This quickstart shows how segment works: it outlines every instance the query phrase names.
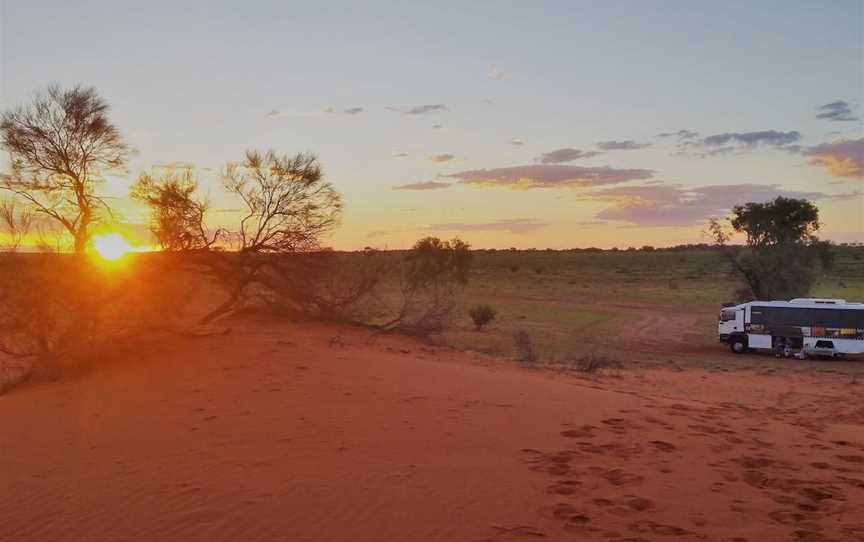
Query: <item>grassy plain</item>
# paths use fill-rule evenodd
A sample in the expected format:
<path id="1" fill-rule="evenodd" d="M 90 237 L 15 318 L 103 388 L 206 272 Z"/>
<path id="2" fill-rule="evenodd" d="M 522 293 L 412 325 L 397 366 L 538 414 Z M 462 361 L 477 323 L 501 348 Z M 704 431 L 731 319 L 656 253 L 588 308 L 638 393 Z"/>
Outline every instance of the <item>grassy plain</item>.
<path id="1" fill-rule="evenodd" d="M 735 301 L 735 292 L 741 284 L 722 254 L 715 250 L 657 251 L 476 251 L 470 284 L 466 289 L 453 326 L 442 338 L 449 345 L 505 356 L 515 356 L 513 334 L 520 330 L 529 332 L 542 363 L 567 362 L 591 352 L 601 351 L 628 360 L 735 364 L 770 363 L 766 356 L 730 356 L 716 340 L 716 320 L 721 303 Z M 839 247 L 833 268 L 820 276 L 812 295 L 816 297 L 842 298 L 851 301 L 864 301 L 864 247 Z M 475 331 L 467 315 L 468 308 L 481 303 L 493 306 L 499 312 L 496 321 L 482 331 Z M 823 367 L 843 364 L 826 363 Z"/>

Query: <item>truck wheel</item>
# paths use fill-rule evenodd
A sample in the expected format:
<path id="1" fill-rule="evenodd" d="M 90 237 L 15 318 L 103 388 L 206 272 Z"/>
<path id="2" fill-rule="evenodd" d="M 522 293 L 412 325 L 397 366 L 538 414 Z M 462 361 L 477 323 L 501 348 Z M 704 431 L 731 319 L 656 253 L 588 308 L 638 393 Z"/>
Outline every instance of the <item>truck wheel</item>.
<path id="1" fill-rule="evenodd" d="M 729 342 L 729 346 L 731 351 L 736 354 L 742 354 L 747 352 L 748 348 L 746 339 L 742 337 L 732 337 Z"/>

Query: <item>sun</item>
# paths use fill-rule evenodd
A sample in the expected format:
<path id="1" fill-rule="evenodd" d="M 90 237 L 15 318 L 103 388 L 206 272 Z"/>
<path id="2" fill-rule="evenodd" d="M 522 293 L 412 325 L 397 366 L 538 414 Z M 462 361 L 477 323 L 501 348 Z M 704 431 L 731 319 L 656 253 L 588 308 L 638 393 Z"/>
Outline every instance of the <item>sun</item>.
<path id="1" fill-rule="evenodd" d="M 110 234 L 98 235 L 94 236 L 91 241 L 93 248 L 100 258 L 109 261 L 117 261 L 127 254 L 136 251 L 120 233 L 111 233 Z"/>

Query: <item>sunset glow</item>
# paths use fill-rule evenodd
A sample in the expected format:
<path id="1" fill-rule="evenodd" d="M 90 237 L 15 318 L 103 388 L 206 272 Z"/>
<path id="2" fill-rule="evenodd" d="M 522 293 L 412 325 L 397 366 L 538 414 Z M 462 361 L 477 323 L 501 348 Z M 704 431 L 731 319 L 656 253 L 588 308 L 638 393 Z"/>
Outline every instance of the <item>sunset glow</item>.
<path id="1" fill-rule="evenodd" d="M 203 542 L 219 539 L 358 541 L 797 540 L 864 540 L 864 176 L 864 0 L 737 0 L 364 1 L 113 1 L 0 0 L 0 435 L 0 542 L 149 540 Z"/>
<path id="2" fill-rule="evenodd" d="M 119 260 L 128 253 L 136 251 L 122 235 L 118 233 L 112 233 L 108 234 L 94 236 L 92 240 L 92 246 L 98 257 L 104 260 L 113 262 Z"/>

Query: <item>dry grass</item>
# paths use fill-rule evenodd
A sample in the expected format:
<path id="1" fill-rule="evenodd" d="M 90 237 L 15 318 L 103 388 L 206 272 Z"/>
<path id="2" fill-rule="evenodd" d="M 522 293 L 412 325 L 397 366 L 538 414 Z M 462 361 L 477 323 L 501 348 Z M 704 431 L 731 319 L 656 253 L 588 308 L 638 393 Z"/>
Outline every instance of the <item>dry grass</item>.
<path id="1" fill-rule="evenodd" d="M 476 251 L 471 280 L 465 292 L 460 313 L 467 314 L 468 308 L 483 304 L 494 305 L 498 312 L 494 326 L 478 334 L 467 315 L 444 333 L 443 341 L 453 346 L 509 357 L 518 357 L 512 336 L 522 329 L 529 332 L 538 360 L 545 363 L 565 363 L 577 356 L 593 351 L 602 351 L 617 359 L 703 365 L 746 366 L 770 362 L 757 356 L 741 356 L 733 359 L 717 340 L 716 322 L 720 303 L 734 300 L 735 292 L 740 286 L 721 254 L 713 250 L 617 252 Z M 853 301 L 864 301 L 864 248 L 839 247 L 835 268 L 819 277 L 813 296 L 843 298 Z M 831 367 L 854 367 L 851 362 L 828 362 Z M 540 276 L 534 270 L 541 267 L 545 270 Z"/>

